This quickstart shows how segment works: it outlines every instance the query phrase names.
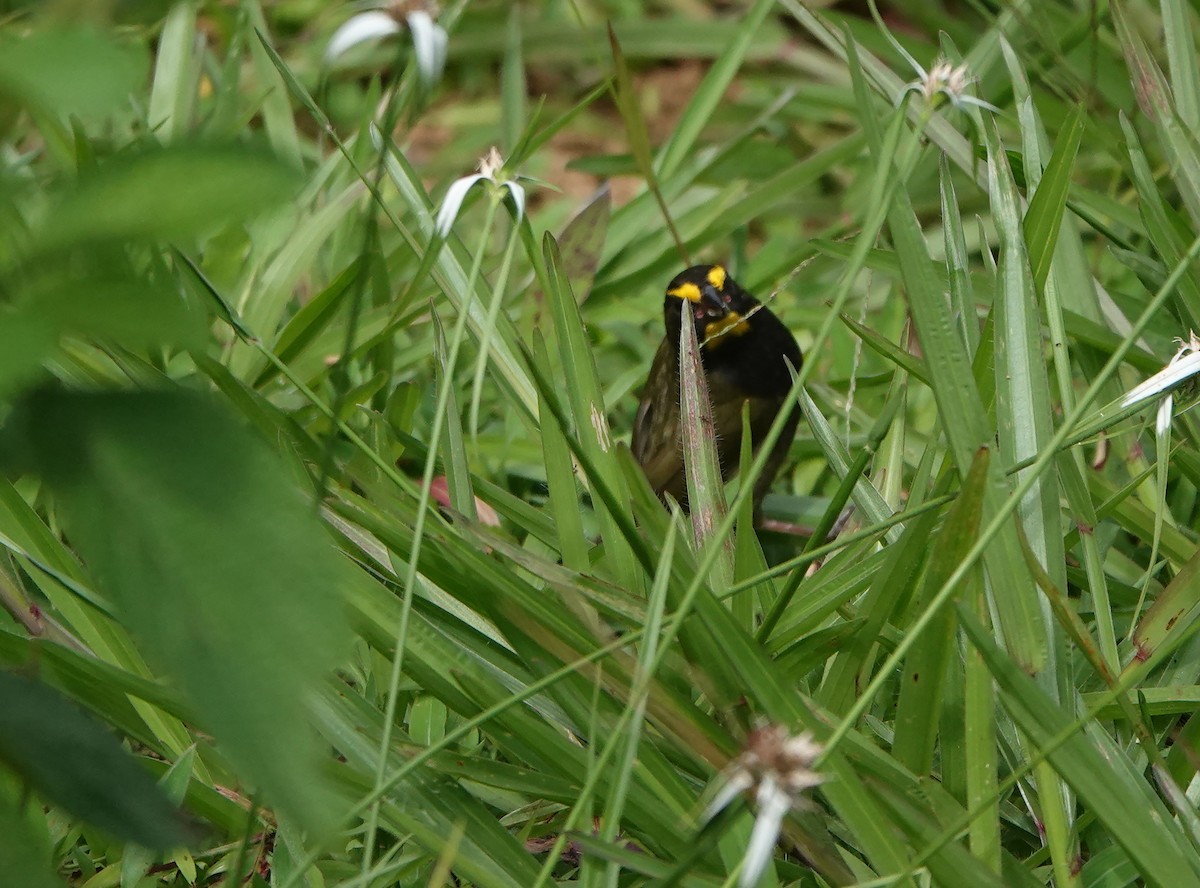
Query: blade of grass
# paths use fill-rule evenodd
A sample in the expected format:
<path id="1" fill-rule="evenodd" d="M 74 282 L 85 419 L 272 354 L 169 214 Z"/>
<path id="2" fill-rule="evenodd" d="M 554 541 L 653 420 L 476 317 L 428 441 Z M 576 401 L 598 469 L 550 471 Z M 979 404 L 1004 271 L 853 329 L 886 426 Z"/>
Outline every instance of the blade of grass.
<path id="1" fill-rule="evenodd" d="M 197 40 L 195 7 L 190 3 L 176 3 L 167 14 L 159 38 L 154 75 L 147 112 L 147 124 L 163 143 L 177 140 L 191 125 L 191 116 L 196 86 L 197 62 L 194 52 Z"/>
<path id="2" fill-rule="evenodd" d="M 587 542 L 583 526 L 579 497 L 570 451 L 561 431 L 553 421 L 546 421 L 541 426 L 543 447 L 551 510 L 554 516 L 554 525 L 563 565 L 574 570 L 583 571 L 590 568 Z M 534 356 L 546 375 L 550 376 L 550 362 L 544 339 L 538 334 L 534 341 Z M 550 413 L 543 396 L 540 415 L 549 417 Z"/>
<path id="3" fill-rule="evenodd" d="M 906 659 L 898 699 L 892 753 L 899 762 L 917 775 L 929 776 L 933 765 L 942 688 L 949 665 L 955 628 L 953 614 L 947 609 L 931 627 L 926 642 Z M 933 547 L 929 567 L 924 579 L 922 599 L 933 595 L 966 553 L 978 530 L 982 512 L 990 451 L 981 448 L 971 466 L 959 497 L 951 509 Z"/>
<path id="4" fill-rule="evenodd" d="M 1175 821 L 1158 798 L 1108 736 L 1096 728 L 1072 735 L 1049 755 L 1049 763 L 1067 781 L 1097 818 L 1107 825 L 1113 838 L 1122 846 L 1150 881 L 1169 886 L 1189 872 L 1192 879 L 1200 875 L 1200 856 L 1191 849 Z M 995 644 L 990 634 L 974 617 L 960 608 L 958 616 L 971 642 L 983 658 L 997 684 L 1005 706 L 1035 746 L 1048 746 L 1070 723 L 1061 707 L 1029 678 Z M 1153 816 L 1131 819 L 1128 811 L 1151 811 Z"/>
<path id="5" fill-rule="evenodd" d="M 624 122 L 632 153 L 638 165 L 639 170 L 655 200 L 684 264 L 690 266 L 692 263 L 683 240 L 680 235 L 659 183 L 659 178 L 653 163 L 648 133 L 628 66 L 614 30 L 610 23 L 608 31 L 614 67 L 614 97 L 619 111 Z"/>
<path id="6" fill-rule="evenodd" d="M 757 0 L 734 30 L 733 39 L 727 42 L 723 51 L 709 70 L 655 161 L 655 171 L 665 179 L 676 173 L 684 160 L 692 155 L 695 144 L 703 128 L 707 124 L 743 63 L 755 35 L 774 6 L 773 0 Z"/>
<path id="7" fill-rule="evenodd" d="M 716 431 L 693 321 L 690 312 L 682 312 L 680 318 L 680 418 L 683 430 L 683 450 L 694 544 L 698 550 L 708 545 L 721 546 L 722 554 L 715 564 L 712 581 L 718 594 L 729 586 L 733 578 L 733 550 L 729 536 L 718 540 L 714 535 L 715 529 L 728 512 L 716 446 Z"/>

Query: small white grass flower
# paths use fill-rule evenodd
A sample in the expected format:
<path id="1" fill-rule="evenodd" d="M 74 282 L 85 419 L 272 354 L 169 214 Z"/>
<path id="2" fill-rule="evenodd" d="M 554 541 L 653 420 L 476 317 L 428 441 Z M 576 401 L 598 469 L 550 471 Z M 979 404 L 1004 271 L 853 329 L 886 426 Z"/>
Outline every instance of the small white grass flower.
<path id="1" fill-rule="evenodd" d="M 941 99 L 948 100 L 953 107 L 960 109 L 965 105 L 971 105 L 999 113 L 999 108 L 985 101 L 966 94 L 966 90 L 976 80 L 965 62 L 955 65 L 949 60 L 942 57 L 937 58 L 927 72 L 893 35 L 880 16 L 874 0 L 870 0 L 869 6 L 872 17 L 888 42 L 906 61 L 917 75 L 917 79 L 906 84 L 896 100 L 897 105 L 910 91 L 922 95 L 929 106 L 935 107 Z"/>
<path id="2" fill-rule="evenodd" d="M 940 99 L 946 99 L 954 108 L 960 108 L 964 105 L 972 105 L 996 112 L 1000 111 L 995 105 L 965 93 L 975 79 L 964 61 L 956 66 L 944 58 L 938 58 L 928 71 L 922 68 L 911 55 L 905 52 L 905 56 L 918 75 L 918 79 L 906 84 L 900 98 L 909 92 L 915 92 L 921 95 L 929 105 L 936 107 Z"/>
<path id="3" fill-rule="evenodd" d="M 497 149 L 493 146 L 480 161 L 479 172 L 455 180 L 448 189 L 440 207 L 435 222 L 435 233 L 441 237 L 447 237 L 457 217 L 467 194 L 476 184 L 487 181 L 500 188 L 507 189 L 513 200 L 518 221 L 522 218 L 525 204 L 525 188 L 514 179 L 502 177 L 504 161 Z"/>
<path id="4" fill-rule="evenodd" d="M 921 91 L 927 101 L 931 101 L 940 93 L 944 93 L 949 97 L 961 97 L 965 91 L 971 79 L 966 62 L 953 67 L 948 60 L 938 58 L 920 84 Z"/>
<path id="5" fill-rule="evenodd" d="M 1171 389 L 1200 372 L 1200 337 L 1192 330 L 1187 340 L 1177 339 L 1178 349 L 1165 368 L 1132 389 L 1122 398 L 1121 406 L 1125 408 L 1144 401 L 1148 401 L 1160 394 Z M 1160 404 L 1156 417 L 1156 433 L 1162 436 L 1169 428 L 1173 412 L 1174 396 L 1169 394 Z"/>
<path id="6" fill-rule="evenodd" d="M 367 42 L 380 40 L 402 33 L 406 27 L 413 41 L 413 49 L 422 82 L 428 87 L 440 80 L 446 59 L 448 37 L 444 29 L 436 23 L 430 7 L 425 4 L 395 3 L 386 10 L 371 10 L 353 16 L 337 29 L 331 38 L 325 54 L 326 61 L 330 62 L 340 58 L 353 48 Z"/>
<path id="7" fill-rule="evenodd" d="M 727 769 L 724 783 L 706 810 L 704 820 L 708 820 L 744 791 L 753 790 L 758 810 L 739 879 L 739 888 L 749 888 L 756 884 L 770 859 L 785 816 L 790 809 L 810 806 L 803 793 L 825 781 L 812 767 L 824 749 L 808 731 L 792 736 L 784 726 L 775 725 L 753 730 L 747 738 L 746 747 Z"/>

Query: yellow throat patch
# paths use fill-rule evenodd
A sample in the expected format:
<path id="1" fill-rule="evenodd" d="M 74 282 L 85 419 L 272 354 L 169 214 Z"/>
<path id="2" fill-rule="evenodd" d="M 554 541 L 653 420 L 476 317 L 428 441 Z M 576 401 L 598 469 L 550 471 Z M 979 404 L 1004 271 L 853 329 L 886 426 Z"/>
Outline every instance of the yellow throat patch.
<path id="1" fill-rule="evenodd" d="M 726 315 L 705 325 L 702 344 L 709 348 L 719 347 L 729 336 L 741 336 L 750 331 L 750 324 L 742 315 L 736 312 L 731 311 Z"/>

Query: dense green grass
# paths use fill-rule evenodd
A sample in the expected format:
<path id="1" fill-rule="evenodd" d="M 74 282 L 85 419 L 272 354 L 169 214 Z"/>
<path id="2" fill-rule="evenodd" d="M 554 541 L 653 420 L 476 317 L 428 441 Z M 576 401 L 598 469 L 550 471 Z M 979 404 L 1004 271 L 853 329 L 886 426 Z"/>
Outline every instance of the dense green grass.
<path id="1" fill-rule="evenodd" d="M 473 886 L 737 884 L 760 806 L 750 794 L 703 818 L 755 728 L 774 725 L 817 738 L 819 785 L 787 817 L 759 885 L 1183 885 L 1200 883 L 1200 721 L 1200 577 L 1197 427 L 1186 385 L 1155 424 L 1161 393 L 1128 405 L 1122 395 L 1164 367 L 1200 320 L 1200 19 L 1184 0 L 958 4 L 897 0 L 881 10 L 788 0 L 711 5 L 689 0 L 447 4 L 438 16 L 449 54 L 441 75 L 418 66 L 408 31 L 327 60 L 329 38 L 360 6 L 231 3 L 121 4 L 83 26 L 58 6 L 19 8 L 0 31 L 4 237 L 0 241 L 0 662 L 0 883 L 80 885 Z M 810 541 L 752 530 L 749 484 L 712 484 L 711 441 L 689 435 L 694 517 L 667 513 L 649 491 L 626 447 L 638 390 L 661 335 L 661 289 L 694 261 L 720 261 L 794 330 L 807 356 L 793 393 L 806 416 L 767 515 L 819 529 Z M 495 145 L 504 163 L 434 229 L 442 198 Z M 939 57 L 970 77 L 921 90 Z M 694 373 L 684 373 L 690 410 L 702 410 Z"/>

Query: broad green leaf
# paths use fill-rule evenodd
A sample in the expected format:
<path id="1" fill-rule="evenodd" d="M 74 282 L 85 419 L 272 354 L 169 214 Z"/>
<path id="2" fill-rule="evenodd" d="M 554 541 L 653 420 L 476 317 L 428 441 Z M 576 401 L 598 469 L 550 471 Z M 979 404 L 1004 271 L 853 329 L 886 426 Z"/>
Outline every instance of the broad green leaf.
<path id="1" fill-rule="evenodd" d="M 240 220 L 273 207 L 296 194 L 297 176 L 267 152 L 234 145 L 179 144 L 175 146 L 130 152 L 104 162 L 97 171 L 86 174 L 64 189 L 43 223 L 36 244 L 43 250 L 57 249 L 80 242 L 128 239 L 181 239 L 201 235 L 230 220 Z"/>
<path id="2" fill-rule="evenodd" d="M 75 544 L 150 658 L 170 675 L 243 778 L 318 834 L 334 816 L 319 765 L 320 755 L 305 720 L 307 695 L 342 653 L 344 625 L 338 602 L 339 566 L 331 543 L 317 523 L 312 506 L 263 443 L 209 398 L 179 390 L 169 392 L 83 395 L 43 390 L 24 403 L 23 430 Z"/>
<path id="3" fill-rule="evenodd" d="M 143 731 L 153 732 L 148 745 L 160 744 L 167 754 L 180 754 L 193 742 L 181 721 L 165 713 L 169 702 L 147 691 L 146 680 L 151 673 L 123 627 L 110 618 L 112 604 L 92 588 L 76 557 L 44 522 L 14 486 L 6 480 L 0 480 L 0 540 L 32 579 L 32 583 L 46 598 L 76 636 L 84 641 L 97 668 L 120 669 L 123 680 L 118 681 L 111 675 L 105 683 L 129 694 L 126 698 L 137 714 L 133 726 L 126 728 L 132 737 L 140 737 Z M 32 467 L 32 460 L 21 456 L 22 442 L 10 442 L 16 435 L 0 437 L 0 448 L 11 443 L 17 449 L 12 455 L 27 462 L 13 467 L 23 472 Z M 73 684 L 64 680 L 59 687 L 89 705 L 93 702 Z M 45 673 L 55 671 L 52 665 L 59 659 L 52 653 L 43 653 L 42 658 Z M 105 708 L 114 725 L 125 727 L 127 723 L 118 716 L 119 710 Z M 138 687 L 130 687 L 121 683 L 130 675 Z M 29 658 L 23 655 L 16 663 L 25 663 Z"/>
<path id="4" fill-rule="evenodd" d="M 185 843 L 191 830 L 187 819 L 107 730 L 50 687 L 18 674 L 0 670 L 0 761 L 39 792 L 45 800 L 61 807 L 73 816 L 98 827 L 114 838 L 161 850 Z"/>
<path id="5" fill-rule="evenodd" d="M 58 341 L 58 332 L 48 318 L 29 312 L 0 309 L 0 403 L 24 386 L 36 379 L 44 359 L 52 353 Z"/>
<path id="6" fill-rule="evenodd" d="M 176 805 L 183 805 L 195 763 L 196 747 L 192 746 L 175 762 L 171 764 L 167 770 L 158 780 L 158 784 L 170 802 Z M 154 855 L 150 849 L 134 844 L 127 844 L 121 863 L 122 887 L 135 886 L 138 880 L 145 876 L 154 862 Z M 175 848 L 175 860 L 188 853 L 186 848 Z M 195 877 L 194 870 L 189 880 L 194 882 Z"/>
<path id="7" fill-rule="evenodd" d="M 40 806 L 31 805 L 25 786 L 19 778 L 6 773 L 0 775 L 0 860 L 4 861 L 5 879 L 24 888 L 56 888 L 63 883 L 56 875 L 53 865 L 51 839 L 47 822 Z"/>
<path id="8" fill-rule="evenodd" d="M 0 94 L 7 102 L 35 108 L 45 113 L 64 116 L 72 114 L 99 117 L 115 111 L 126 103 L 130 94 L 136 92 L 147 71 L 147 56 L 131 44 L 120 44 L 98 31 L 83 26 L 61 26 L 36 29 L 19 36 L 21 29 L 10 27 L 0 37 Z"/>
<path id="9" fill-rule="evenodd" d="M 197 306 L 182 299 L 166 279 L 159 281 L 121 268 L 89 274 L 73 268 L 63 275 L 48 273 L 19 296 L 19 304 L 32 325 L 38 321 L 49 326 L 59 334 L 111 342 L 129 348 L 139 348 L 168 344 L 194 348 L 202 348 L 207 339 L 205 318 Z"/>

